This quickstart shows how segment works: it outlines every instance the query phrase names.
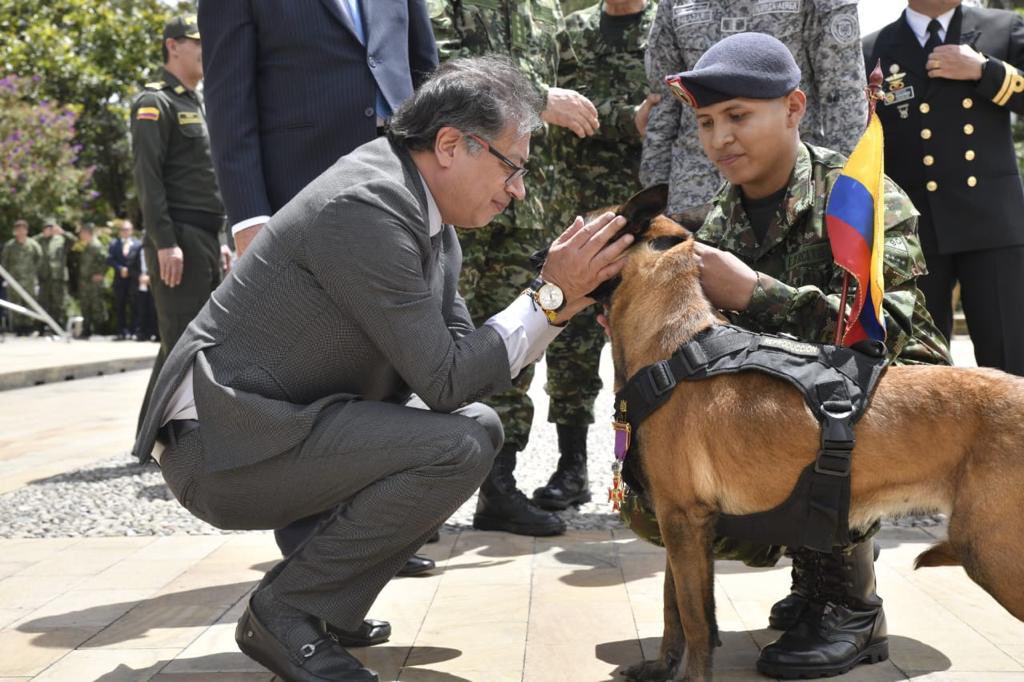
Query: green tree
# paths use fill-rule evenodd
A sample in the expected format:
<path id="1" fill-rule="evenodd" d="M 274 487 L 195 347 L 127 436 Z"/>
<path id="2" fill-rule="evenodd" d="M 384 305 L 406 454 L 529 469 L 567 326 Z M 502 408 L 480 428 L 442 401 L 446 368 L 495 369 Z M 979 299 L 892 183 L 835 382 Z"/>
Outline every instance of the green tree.
<path id="1" fill-rule="evenodd" d="M 76 140 L 81 152 L 75 163 L 79 168 L 92 168 L 93 190 L 99 194 L 88 208 L 87 218 L 104 220 L 112 214 L 125 215 L 131 195 L 131 163 L 127 127 L 127 116 L 131 97 L 151 76 L 160 63 L 160 37 L 163 23 L 176 9 L 159 0 L 47 0 L 0 0 L 0 61 L 6 74 L 26 77 L 32 88 L 21 94 L 30 101 L 52 100 L 56 106 L 69 106 L 77 113 Z M 178 2 L 178 11 L 190 10 L 192 2 Z"/>
<path id="2" fill-rule="evenodd" d="M 57 105 L 48 99 L 34 104 L 24 99 L 23 92 L 31 86 L 30 80 L 10 76 L 0 79 L 0 242 L 9 238 L 12 222 L 22 216 L 35 226 L 47 215 L 60 215 L 60 220 L 74 220 L 80 217 L 82 207 L 87 206 L 96 197 L 91 187 L 91 169 L 76 165 L 80 148 L 75 142 L 77 115 L 71 107 Z"/>

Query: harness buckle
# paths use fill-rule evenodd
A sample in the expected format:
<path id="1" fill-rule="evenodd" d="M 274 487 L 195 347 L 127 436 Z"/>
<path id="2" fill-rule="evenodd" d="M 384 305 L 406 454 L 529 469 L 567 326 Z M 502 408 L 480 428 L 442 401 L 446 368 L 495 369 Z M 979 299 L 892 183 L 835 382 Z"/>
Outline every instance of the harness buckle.
<path id="1" fill-rule="evenodd" d="M 821 429 L 821 447 L 815 462 L 814 471 L 820 474 L 841 477 L 849 477 L 852 467 L 852 450 L 854 449 L 855 441 L 851 420 L 854 412 L 851 403 L 840 401 L 827 401 L 821 405 L 821 411 L 824 418 Z"/>
<path id="2" fill-rule="evenodd" d="M 677 382 L 672 372 L 668 361 L 662 360 L 651 366 L 648 372 L 648 377 L 651 389 L 655 397 L 659 397 L 676 387 Z"/>

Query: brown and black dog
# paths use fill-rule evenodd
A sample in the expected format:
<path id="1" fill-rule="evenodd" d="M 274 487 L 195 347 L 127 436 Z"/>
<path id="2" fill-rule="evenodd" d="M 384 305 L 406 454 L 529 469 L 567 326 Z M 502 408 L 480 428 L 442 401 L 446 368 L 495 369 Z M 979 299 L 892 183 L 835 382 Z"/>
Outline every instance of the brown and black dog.
<path id="1" fill-rule="evenodd" d="M 880 381 L 870 406 L 856 426 L 857 443 L 853 456 L 850 527 L 866 527 L 877 518 L 929 510 L 949 514 L 948 538 L 918 556 L 916 566 L 962 565 L 969 576 L 1017 618 L 1024 620 L 1024 564 L 1020 560 L 1024 535 L 1024 380 L 998 371 L 937 366 L 890 367 Z M 710 680 L 715 634 L 712 542 L 718 513 L 741 515 L 768 510 L 785 500 L 819 447 L 820 427 L 801 395 L 786 382 L 759 372 L 742 372 L 679 385 L 669 400 L 639 427 L 643 449 L 638 454 L 667 551 L 663 639 L 660 659 L 631 668 L 626 674 L 635 679 Z M 702 292 L 692 239 L 681 226 L 663 215 L 665 192 L 654 188 L 633 196 L 618 212 L 629 219 L 625 229 L 637 237 L 619 278 L 594 293 L 608 303 L 617 391 L 639 369 L 666 358 L 703 329 L 720 321 Z"/>

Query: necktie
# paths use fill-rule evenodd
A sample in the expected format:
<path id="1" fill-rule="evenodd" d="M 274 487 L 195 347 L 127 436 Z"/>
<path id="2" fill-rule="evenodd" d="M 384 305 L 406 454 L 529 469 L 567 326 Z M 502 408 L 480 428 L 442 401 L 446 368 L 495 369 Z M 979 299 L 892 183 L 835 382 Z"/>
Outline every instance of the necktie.
<path id="1" fill-rule="evenodd" d="M 942 41 L 939 36 L 941 25 L 939 21 L 933 18 L 927 26 L 928 38 L 924 46 L 925 55 L 930 55 L 933 50 L 942 43 Z"/>

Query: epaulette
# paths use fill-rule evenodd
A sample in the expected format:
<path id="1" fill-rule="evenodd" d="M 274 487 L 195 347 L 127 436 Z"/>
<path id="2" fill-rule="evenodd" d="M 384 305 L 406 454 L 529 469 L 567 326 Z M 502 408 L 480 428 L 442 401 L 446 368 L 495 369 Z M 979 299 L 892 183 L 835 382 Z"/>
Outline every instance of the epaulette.
<path id="1" fill-rule="evenodd" d="M 159 91 L 163 89 L 166 84 L 162 81 L 156 81 L 145 84 L 145 88 L 149 90 Z"/>

